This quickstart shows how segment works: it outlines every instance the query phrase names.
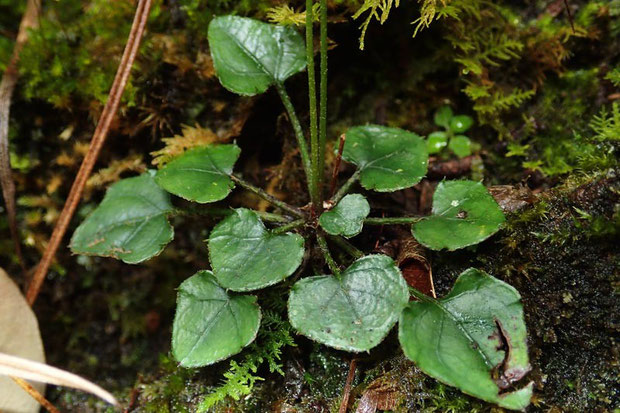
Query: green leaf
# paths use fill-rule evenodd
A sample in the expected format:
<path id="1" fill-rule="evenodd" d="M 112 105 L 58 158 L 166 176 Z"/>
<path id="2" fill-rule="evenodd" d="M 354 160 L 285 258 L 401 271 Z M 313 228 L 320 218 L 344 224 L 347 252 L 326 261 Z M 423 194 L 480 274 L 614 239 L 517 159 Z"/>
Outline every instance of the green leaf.
<path id="1" fill-rule="evenodd" d="M 243 95 L 255 95 L 263 92 L 270 86 L 276 83 L 281 83 L 289 77 L 303 70 L 306 66 L 304 42 L 299 34 L 291 27 L 278 26 L 265 23 L 253 19 L 234 16 L 223 16 L 214 18 L 209 26 L 208 33 L 208 38 L 215 71 L 222 85 L 233 92 Z"/>
<path id="2" fill-rule="evenodd" d="M 446 106 L 441 107 L 435 112 L 434 117 L 434 123 L 439 126 L 449 129 L 450 127 L 450 122 L 453 117 L 453 112 L 450 106 L 446 105 Z"/>
<path id="3" fill-rule="evenodd" d="M 192 149 L 171 161 L 163 168 L 157 172 L 156 179 L 157 183 L 167 191 L 190 201 L 201 203 L 207 203 L 222 200 L 229 194 L 234 185 L 230 178 L 234 165 L 240 154 L 240 148 L 232 143 L 224 145 L 210 145 Z"/>
<path id="4" fill-rule="evenodd" d="M 300 266 L 304 251 L 304 240 L 300 235 L 291 233 L 277 235 L 267 230 L 255 212 L 244 208 L 234 209 L 233 214 L 221 221 L 211 232 L 208 243 L 211 264 L 216 278 L 222 287 L 235 291 L 248 291 L 263 288 L 278 283 L 293 273 Z"/>
<path id="5" fill-rule="evenodd" d="M 432 215 L 414 224 L 412 231 L 416 239 L 422 244 L 431 249 L 438 250 L 445 248 L 449 250 L 454 250 L 479 243 L 486 239 L 498 231 L 505 220 L 502 210 L 481 182 L 462 180 L 460 181 L 444 181 L 439 184 L 433 196 Z"/>
<path id="6" fill-rule="evenodd" d="M 438 131 L 430 134 L 427 139 L 427 148 L 429 154 L 435 154 L 440 152 L 444 148 L 448 145 L 448 134 L 442 131 Z"/>
<path id="7" fill-rule="evenodd" d="M 444 383 L 457 387 L 466 393 L 509 409 L 522 410 L 529 404 L 532 394 L 533 382 L 515 391 L 503 392 L 523 377 L 530 369 L 527 351 L 527 337 L 520 295 L 513 287 L 477 269 L 468 269 L 460 275 L 451 292 L 441 300 L 428 298 L 418 302 L 411 302 L 404 310 L 399 322 L 399 340 L 406 356 L 426 373 Z"/>
<path id="8" fill-rule="evenodd" d="M 463 133 L 467 131 L 473 124 L 473 120 L 471 117 L 464 115 L 460 115 L 453 117 L 450 121 L 450 129 L 455 133 Z"/>
<path id="9" fill-rule="evenodd" d="M 364 188 L 382 192 L 394 191 L 410 187 L 419 182 L 426 173 L 428 157 L 426 145 L 422 138 L 415 134 L 401 129 L 374 125 L 353 127 L 347 131 L 343 154 L 343 158 L 347 161 L 357 165 L 360 171 L 360 182 Z"/>
<path id="10" fill-rule="evenodd" d="M 454 154 L 461 158 L 471 155 L 472 151 L 471 150 L 471 143 L 470 139 L 466 136 L 462 135 L 458 135 L 450 138 L 449 148 Z"/>
<path id="11" fill-rule="evenodd" d="M 345 196 L 334 208 L 321 214 L 319 221 L 322 228 L 328 233 L 334 235 L 342 235 L 348 238 L 358 235 L 362 231 L 364 219 L 369 215 L 370 207 L 368 202 L 365 197 L 359 194 L 351 194 Z"/>
<path id="12" fill-rule="evenodd" d="M 114 184 L 108 189 L 102 202 L 80 225 L 73 234 L 70 245 L 71 250 L 78 254 L 113 257 L 131 264 L 142 262 L 160 253 L 166 245 L 172 240 L 174 232 L 172 226 L 168 223 L 167 216 L 173 209 L 169 195 L 156 184 L 152 173 L 148 172 L 140 176 L 124 179 Z"/>
<path id="13" fill-rule="evenodd" d="M 334 348 L 356 352 L 367 351 L 380 343 L 394 325 L 408 300 L 407 285 L 399 270 L 392 259 L 384 255 L 370 255 L 358 259 L 338 277 L 324 275 L 305 278 L 299 281 L 292 287 L 288 304 L 289 316 L 292 326 L 302 334 L 314 340 Z"/>
<path id="14" fill-rule="evenodd" d="M 256 302 L 256 296 L 236 295 L 230 295 L 221 287 L 217 283 L 211 271 L 200 271 L 183 282 L 179 288 L 177 298 L 177 305 L 172 334 L 172 354 L 182 367 L 198 367 L 212 364 L 238 353 L 255 339 L 260 325 L 261 314 L 260 309 Z"/>

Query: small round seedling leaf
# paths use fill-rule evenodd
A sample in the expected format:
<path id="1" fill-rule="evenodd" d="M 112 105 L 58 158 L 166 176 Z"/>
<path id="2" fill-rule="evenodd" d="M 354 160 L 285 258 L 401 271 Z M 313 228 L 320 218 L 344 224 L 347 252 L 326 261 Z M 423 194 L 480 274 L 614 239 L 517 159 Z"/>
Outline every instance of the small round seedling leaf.
<path id="1" fill-rule="evenodd" d="M 215 202 L 224 199 L 235 185 L 230 177 L 235 163 L 240 155 L 240 148 L 232 143 L 223 145 L 210 145 L 191 149 L 169 163 L 163 168 L 157 172 L 156 179 L 158 184 L 167 191 L 190 201 L 201 203 Z"/>
<path id="2" fill-rule="evenodd" d="M 432 215 L 423 219 L 415 224 L 412 229 L 413 234 L 418 241 L 425 246 L 434 250 L 446 249 L 454 250 L 479 243 L 486 239 L 498 231 L 505 220 L 502 210 L 481 182 L 462 180 L 460 181 L 444 181 L 439 184 L 433 196 Z"/>
<path id="3" fill-rule="evenodd" d="M 410 303 L 403 312 L 399 322 L 399 340 L 406 356 L 426 373 L 442 382 L 460 389 L 466 393 L 509 409 L 522 410 L 529 404 L 532 393 L 532 383 L 513 391 L 506 391 L 526 375 L 530 368 L 527 350 L 527 335 L 520 295 L 513 287 L 477 269 L 468 269 L 459 276 L 451 292 L 440 300 L 428 299 Z"/>
<path id="4" fill-rule="evenodd" d="M 79 254 L 113 257 L 132 264 L 144 261 L 160 253 L 173 237 L 173 229 L 166 218 L 173 210 L 169 195 L 156 184 L 151 171 L 140 176 L 121 180 L 110 187 L 100 205 L 81 223 L 72 236 L 70 247 L 73 252 Z"/>
<path id="5" fill-rule="evenodd" d="M 368 202 L 364 196 L 359 194 L 351 194 L 345 196 L 334 208 L 321 214 L 319 221 L 322 228 L 328 233 L 334 235 L 342 235 L 348 238 L 358 235 L 362 231 L 364 219 L 369 215 L 370 207 Z"/>
<path id="6" fill-rule="evenodd" d="M 461 135 L 457 135 L 450 139 L 450 142 L 448 146 L 451 151 L 460 158 L 462 158 L 471 155 L 471 140 L 467 136 Z"/>
<path id="7" fill-rule="evenodd" d="M 420 181 L 427 171 L 428 154 L 426 144 L 423 139 L 414 133 L 400 129 L 374 125 L 353 127 L 346 132 L 346 140 L 343 152 L 343 158 L 347 161 L 357 165 L 360 171 L 360 182 L 364 188 L 382 192 L 389 192 L 411 187 Z"/>
<path id="8" fill-rule="evenodd" d="M 408 292 L 406 283 L 393 260 L 386 255 L 370 255 L 357 260 L 339 276 L 324 275 L 305 278 L 297 282 L 291 289 L 288 306 L 290 322 L 300 333 L 316 341 L 337 349 L 356 352 L 367 351 L 379 344 L 394 325 L 408 300 Z"/>
<path id="9" fill-rule="evenodd" d="M 449 128 L 455 133 L 463 133 L 467 131 L 473 124 L 473 120 L 471 117 L 464 115 L 453 116 L 450 121 Z"/>
<path id="10" fill-rule="evenodd" d="M 435 154 L 440 152 L 444 148 L 448 145 L 448 134 L 442 131 L 438 131 L 430 134 L 427 139 L 427 148 L 429 154 Z"/>
<path id="11" fill-rule="evenodd" d="M 278 26 L 265 23 L 253 19 L 235 16 L 224 16 L 214 18 L 208 27 L 208 38 L 215 71 L 223 86 L 235 93 L 243 95 L 254 95 L 264 92 L 270 85 L 283 82 L 289 77 L 303 70 L 306 64 L 304 43 L 300 35 L 291 27 Z"/>
<path id="12" fill-rule="evenodd" d="M 172 334 L 172 353 L 176 360 L 184 367 L 198 367 L 212 364 L 238 353 L 255 339 L 260 325 L 261 314 L 260 309 L 256 302 L 256 296 L 246 295 L 230 295 L 219 285 L 210 271 L 200 271 L 183 282 L 179 288 L 177 298 L 177 305 Z"/>
<path id="13" fill-rule="evenodd" d="M 450 106 L 446 105 L 441 107 L 435 112 L 434 119 L 434 123 L 439 126 L 446 128 L 450 128 L 450 122 L 453 117 L 453 112 Z"/>
<path id="14" fill-rule="evenodd" d="M 234 213 L 223 220 L 214 228 L 209 237 L 208 244 L 210 259 L 214 274 L 221 286 L 234 291 L 248 291 L 263 288 L 278 283 L 293 273 L 300 266 L 304 251 L 304 240 L 300 235 L 291 233 L 281 234 L 275 234 L 267 230 L 255 212 L 244 208 L 234 209 Z"/>

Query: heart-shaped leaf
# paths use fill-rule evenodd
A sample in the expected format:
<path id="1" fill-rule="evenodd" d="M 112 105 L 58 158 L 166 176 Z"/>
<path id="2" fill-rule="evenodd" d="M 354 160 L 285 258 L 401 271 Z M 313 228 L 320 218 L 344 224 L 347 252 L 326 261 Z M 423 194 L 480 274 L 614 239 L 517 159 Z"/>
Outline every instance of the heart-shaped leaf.
<path id="1" fill-rule="evenodd" d="M 210 145 L 192 149 L 170 162 L 163 168 L 157 172 L 156 179 L 158 184 L 169 192 L 188 200 L 203 203 L 215 202 L 224 199 L 230 192 L 234 185 L 230 177 L 235 163 L 240 155 L 240 148 L 232 143 L 224 145 Z"/>
<path id="2" fill-rule="evenodd" d="M 509 409 L 522 410 L 529 404 L 532 393 L 532 383 L 516 391 L 503 392 L 522 378 L 530 369 L 527 351 L 525 322 L 519 293 L 511 286 L 479 270 L 469 269 L 460 275 L 451 292 L 441 300 L 434 300 L 429 297 L 419 302 L 411 302 L 404 310 L 399 322 L 399 338 L 405 354 L 424 372 L 446 384 L 457 387 L 466 393 Z"/>
<path id="3" fill-rule="evenodd" d="M 448 145 L 448 133 L 441 131 L 437 131 L 430 134 L 427 139 L 427 148 L 429 154 L 435 154 L 440 152 L 444 148 Z"/>
<path id="4" fill-rule="evenodd" d="M 328 233 L 334 235 L 342 235 L 349 238 L 359 234 L 363 227 L 364 220 L 368 215 L 370 211 L 370 207 L 368 202 L 365 197 L 359 194 L 351 194 L 345 196 L 334 208 L 321 214 L 319 221 L 322 228 Z"/>
<path id="5" fill-rule="evenodd" d="M 255 296 L 237 295 L 230 295 L 218 284 L 210 271 L 200 271 L 183 282 L 179 288 L 177 298 L 177 307 L 173 325 L 172 340 L 172 352 L 176 360 L 184 367 L 196 367 L 212 364 L 238 353 L 255 339 L 260 325 L 261 313 Z"/>
<path id="6" fill-rule="evenodd" d="M 412 186 L 419 182 L 426 173 L 428 157 L 426 145 L 422 138 L 415 134 L 401 129 L 374 125 L 353 127 L 346 132 L 346 140 L 343 152 L 343 158 L 347 161 L 357 165 L 360 171 L 360 181 L 363 187 L 381 192 L 394 191 Z"/>
<path id="7" fill-rule="evenodd" d="M 450 122 L 453 117 L 453 112 L 450 106 L 446 105 L 441 107 L 435 112 L 434 117 L 434 123 L 439 126 L 442 126 L 446 128 L 450 128 Z"/>
<path id="8" fill-rule="evenodd" d="M 278 283 L 293 273 L 300 266 L 304 251 L 304 240 L 300 235 L 291 233 L 277 235 L 267 230 L 255 212 L 244 208 L 234 209 L 234 213 L 218 223 L 211 233 L 208 242 L 210 259 L 214 274 L 221 286 L 234 291 L 248 291 L 263 288 Z"/>
<path id="9" fill-rule="evenodd" d="M 339 276 L 322 275 L 302 279 L 292 287 L 288 305 L 290 322 L 300 333 L 314 340 L 334 348 L 356 352 L 367 351 L 380 343 L 396 322 L 409 297 L 406 283 L 393 260 L 386 255 L 369 255 L 357 260 Z"/>
<path id="10" fill-rule="evenodd" d="M 460 158 L 462 158 L 471 155 L 471 140 L 466 136 L 462 135 L 458 135 L 451 138 L 448 146 L 451 151 Z"/>
<path id="11" fill-rule="evenodd" d="M 444 181 L 439 184 L 433 196 L 432 215 L 414 224 L 412 231 L 416 239 L 422 244 L 431 249 L 438 250 L 445 248 L 449 250 L 454 250 L 479 243 L 498 231 L 505 220 L 502 210 L 481 182 L 463 181 Z"/>
<path id="12" fill-rule="evenodd" d="M 80 254 L 113 257 L 128 263 L 137 263 L 148 259 L 160 253 L 163 249 L 173 238 L 173 229 L 167 219 L 167 215 L 174 210 L 169 195 L 156 184 L 151 171 L 140 176 L 121 180 L 110 187 L 101 203 L 84 221 L 75 231 L 71 240 L 70 248 L 75 253 Z"/>
<path id="13" fill-rule="evenodd" d="M 472 126 L 474 121 L 471 117 L 464 115 L 459 115 L 451 118 L 450 121 L 450 129 L 455 133 L 464 133 Z"/>
<path id="14" fill-rule="evenodd" d="M 282 82 L 292 75 L 302 71 L 306 66 L 304 42 L 299 34 L 291 27 L 278 26 L 265 23 L 253 19 L 234 16 L 224 16 L 214 18 L 209 26 L 208 37 L 211 53 L 216 73 L 222 85 L 233 92 L 244 95 L 255 95 L 263 92 L 271 85 Z"/>

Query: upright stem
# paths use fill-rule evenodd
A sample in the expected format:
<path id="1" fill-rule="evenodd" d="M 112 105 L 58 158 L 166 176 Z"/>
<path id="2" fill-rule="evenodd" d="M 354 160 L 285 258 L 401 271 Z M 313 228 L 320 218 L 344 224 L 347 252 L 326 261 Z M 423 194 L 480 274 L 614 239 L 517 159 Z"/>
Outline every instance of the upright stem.
<path id="1" fill-rule="evenodd" d="M 349 190 L 353 184 L 357 181 L 360 175 L 361 172 L 358 168 L 354 173 L 345 183 L 332 198 L 331 200 L 333 204 L 337 204 L 344 195 L 346 195 Z"/>
<path id="2" fill-rule="evenodd" d="M 294 131 L 300 152 L 304 169 L 308 183 L 308 189 L 312 195 L 313 181 L 312 166 L 304 133 L 289 96 L 284 87 L 281 83 L 276 83 L 275 85 L 279 95 L 288 114 Z"/>
<path id="3" fill-rule="evenodd" d="M 319 196 L 321 197 L 320 201 L 322 201 L 325 163 L 326 138 L 327 130 L 327 43 L 327 0 L 320 0 L 320 80 L 319 103 L 319 150 L 318 173 Z"/>
<path id="4" fill-rule="evenodd" d="M 332 257 L 329 251 L 327 243 L 323 235 L 321 234 L 317 234 L 317 241 L 320 248 L 323 253 L 326 262 L 328 266 L 332 272 L 335 276 L 340 276 L 340 270 L 338 266 Z"/>
<path id="5" fill-rule="evenodd" d="M 310 126 L 310 135 L 312 171 L 312 186 L 310 190 L 311 199 L 315 209 L 321 207 L 320 203 L 319 188 L 319 157 L 320 159 L 319 148 L 317 118 L 316 85 L 314 61 L 313 24 L 314 19 L 312 5 L 313 7 L 313 0 L 306 0 L 306 55 L 308 79 L 309 106 Z"/>
<path id="6" fill-rule="evenodd" d="M 229 175 L 232 180 L 239 185 L 276 206 L 298 217 L 303 217 L 306 215 L 300 209 L 290 205 L 282 201 L 267 193 L 266 191 L 251 184 L 234 175 Z"/>
<path id="7" fill-rule="evenodd" d="M 409 224 L 413 224 L 421 220 L 423 217 L 386 217 L 382 218 L 378 217 L 376 218 L 367 218 L 364 220 L 364 224 L 371 225 L 390 225 Z"/>

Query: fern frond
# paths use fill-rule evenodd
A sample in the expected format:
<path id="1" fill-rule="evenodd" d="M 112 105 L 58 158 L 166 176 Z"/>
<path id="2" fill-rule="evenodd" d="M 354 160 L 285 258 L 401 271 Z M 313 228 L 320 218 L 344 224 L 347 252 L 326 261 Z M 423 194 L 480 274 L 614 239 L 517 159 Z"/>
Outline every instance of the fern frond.
<path id="1" fill-rule="evenodd" d="M 608 80 L 617 87 L 620 87 L 620 67 L 617 67 L 607 73 L 605 77 Z"/>
<path id="2" fill-rule="evenodd" d="M 535 90 L 523 90 L 519 88 L 514 88 L 510 93 L 506 93 L 500 90 L 495 90 L 491 96 L 483 99 L 474 105 L 474 110 L 480 114 L 488 116 L 490 115 L 494 115 L 507 110 L 521 105 L 535 94 Z"/>
<path id="3" fill-rule="evenodd" d="M 305 24 L 306 16 L 306 11 L 296 11 L 288 5 L 270 7 L 267 11 L 267 18 L 271 23 L 283 25 L 288 25 L 301 26 Z M 312 6 L 314 21 L 318 21 L 320 4 L 316 3 Z"/>
<path id="4" fill-rule="evenodd" d="M 165 143 L 165 147 L 150 154 L 154 157 L 152 164 L 159 167 L 163 166 L 175 157 L 180 155 L 189 149 L 198 146 L 210 144 L 220 141 L 218 135 L 210 129 L 197 125 L 193 127 L 186 125 L 182 125 L 182 134 L 174 136 L 170 138 L 164 138 L 161 140 Z"/>
<path id="5" fill-rule="evenodd" d="M 364 22 L 360 25 L 361 33 L 359 41 L 360 43 L 360 50 L 364 50 L 364 41 L 366 32 L 370 22 L 374 19 L 378 21 L 382 24 L 386 21 L 393 6 L 394 7 L 399 7 L 400 0 L 365 0 L 362 5 L 352 17 L 356 19 L 368 11 L 369 12 Z"/>
<path id="6" fill-rule="evenodd" d="M 620 141 L 620 106 L 616 101 L 612 105 L 610 113 L 604 106 L 598 115 L 593 116 L 589 126 L 595 133 L 593 139 L 600 142 L 607 141 Z"/>

